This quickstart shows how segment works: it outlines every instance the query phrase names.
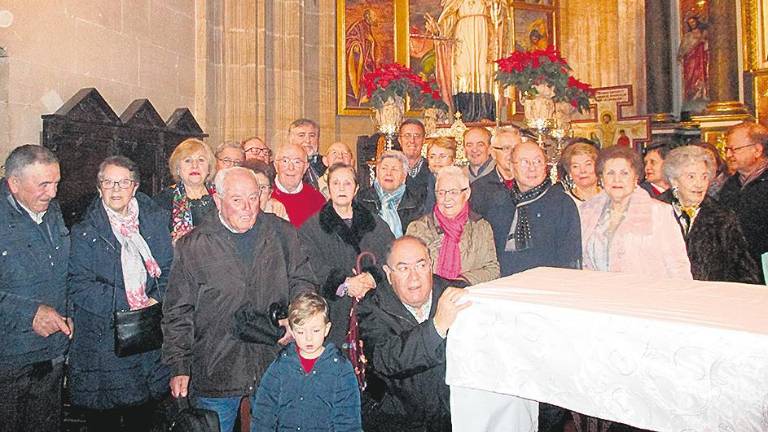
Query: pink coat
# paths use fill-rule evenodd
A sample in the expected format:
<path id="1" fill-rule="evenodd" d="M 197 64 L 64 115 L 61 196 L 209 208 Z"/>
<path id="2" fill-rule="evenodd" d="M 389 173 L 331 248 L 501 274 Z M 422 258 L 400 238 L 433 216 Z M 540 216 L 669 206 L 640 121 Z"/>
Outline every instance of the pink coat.
<path id="1" fill-rule="evenodd" d="M 632 193 L 625 218 L 616 230 L 610 244 L 609 255 L 609 271 L 616 272 L 645 274 L 657 272 L 662 277 L 681 279 L 692 279 L 690 264 L 687 254 L 685 242 L 670 205 L 652 198 L 642 189 L 638 187 Z M 579 210 L 581 220 L 584 269 L 594 270 L 588 257 L 588 243 L 593 235 L 600 216 L 609 199 L 605 191 L 580 205 Z"/>

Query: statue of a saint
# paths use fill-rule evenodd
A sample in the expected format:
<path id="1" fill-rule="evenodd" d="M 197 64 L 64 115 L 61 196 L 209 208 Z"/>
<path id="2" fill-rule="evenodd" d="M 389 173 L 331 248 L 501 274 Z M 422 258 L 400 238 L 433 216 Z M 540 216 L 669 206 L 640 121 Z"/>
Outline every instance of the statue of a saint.
<path id="1" fill-rule="evenodd" d="M 500 20 L 503 13 L 501 6 L 505 2 L 498 0 L 442 0 L 443 9 L 436 23 L 441 37 L 452 39 L 451 59 L 438 58 L 438 68 L 451 69 L 450 86 L 455 110 L 461 112 L 464 120 L 470 122 L 486 119 L 495 120 L 494 73 L 494 61 L 499 55 L 497 44 L 501 39 L 497 38 L 496 31 L 501 29 Z M 438 57 L 442 53 L 437 51 Z"/>
<path id="2" fill-rule="evenodd" d="M 708 75 L 709 57 L 708 36 L 705 24 L 701 23 L 698 17 L 694 15 L 687 18 L 686 23 L 687 30 L 682 38 L 677 57 L 682 64 L 683 88 L 683 102 L 682 111 L 697 112 L 703 111 L 708 102 Z"/>

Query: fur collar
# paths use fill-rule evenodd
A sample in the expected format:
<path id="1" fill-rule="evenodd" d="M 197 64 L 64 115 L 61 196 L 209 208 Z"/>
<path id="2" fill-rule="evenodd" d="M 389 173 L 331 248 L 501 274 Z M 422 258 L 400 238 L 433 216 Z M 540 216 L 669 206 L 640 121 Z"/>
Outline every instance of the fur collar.
<path id="1" fill-rule="evenodd" d="M 329 201 L 321 210 L 319 214 L 319 224 L 322 230 L 328 234 L 338 234 L 341 239 L 346 243 L 355 248 L 356 252 L 360 254 L 360 242 L 365 235 L 375 229 L 376 223 L 374 216 L 364 207 L 354 202 L 352 203 L 353 213 L 351 228 L 342 220 L 333 208 L 332 203 Z"/>

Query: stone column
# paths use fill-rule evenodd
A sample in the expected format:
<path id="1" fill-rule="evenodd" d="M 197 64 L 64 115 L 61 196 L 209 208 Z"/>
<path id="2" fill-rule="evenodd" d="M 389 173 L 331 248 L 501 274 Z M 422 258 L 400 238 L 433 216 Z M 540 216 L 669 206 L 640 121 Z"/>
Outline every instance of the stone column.
<path id="1" fill-rule="evenodd" d="M 674 121 L 673 112 L 671 60 L 670 6 L 668 0 L 646 0 L 645 7 L 645 29 L 647 96 L 647 113 L 651 115 L 654 122 L 667 122 Z"/>
<path id="2" fill-rule="evenodd" d="M 710 115 L 727 114 L 743 114 L 748 112 L 745 107 L 739 100 L 738 76 L 739 72 L 738 64 L 737 19 L 737 3 L 733 0 L 710 0 L 709 5 L 709 29 L 708 27 L 710 56 L 709 71 L 709 89 L 710 103 L 707 108 L 706 114 Z"/>

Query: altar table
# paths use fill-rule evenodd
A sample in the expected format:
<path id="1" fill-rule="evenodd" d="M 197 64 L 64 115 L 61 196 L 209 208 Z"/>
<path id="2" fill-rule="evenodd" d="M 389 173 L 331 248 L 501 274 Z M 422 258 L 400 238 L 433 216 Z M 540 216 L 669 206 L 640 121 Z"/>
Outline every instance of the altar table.
<path id="1" fill-rule="evenodd" d="M 454 431 L 536 431 L 537 400 L 563 407 L 582 413 L 651 430 L 678 432 L 768 431 L 768 287 L 755 285 L 659 279 L 650 268 L 647 276 L 547 268 L 539 268 L 469 288 L 470 307 L 460 312 L 448 335 L 446 381 L 451 387 L 451 405 Z"/>

